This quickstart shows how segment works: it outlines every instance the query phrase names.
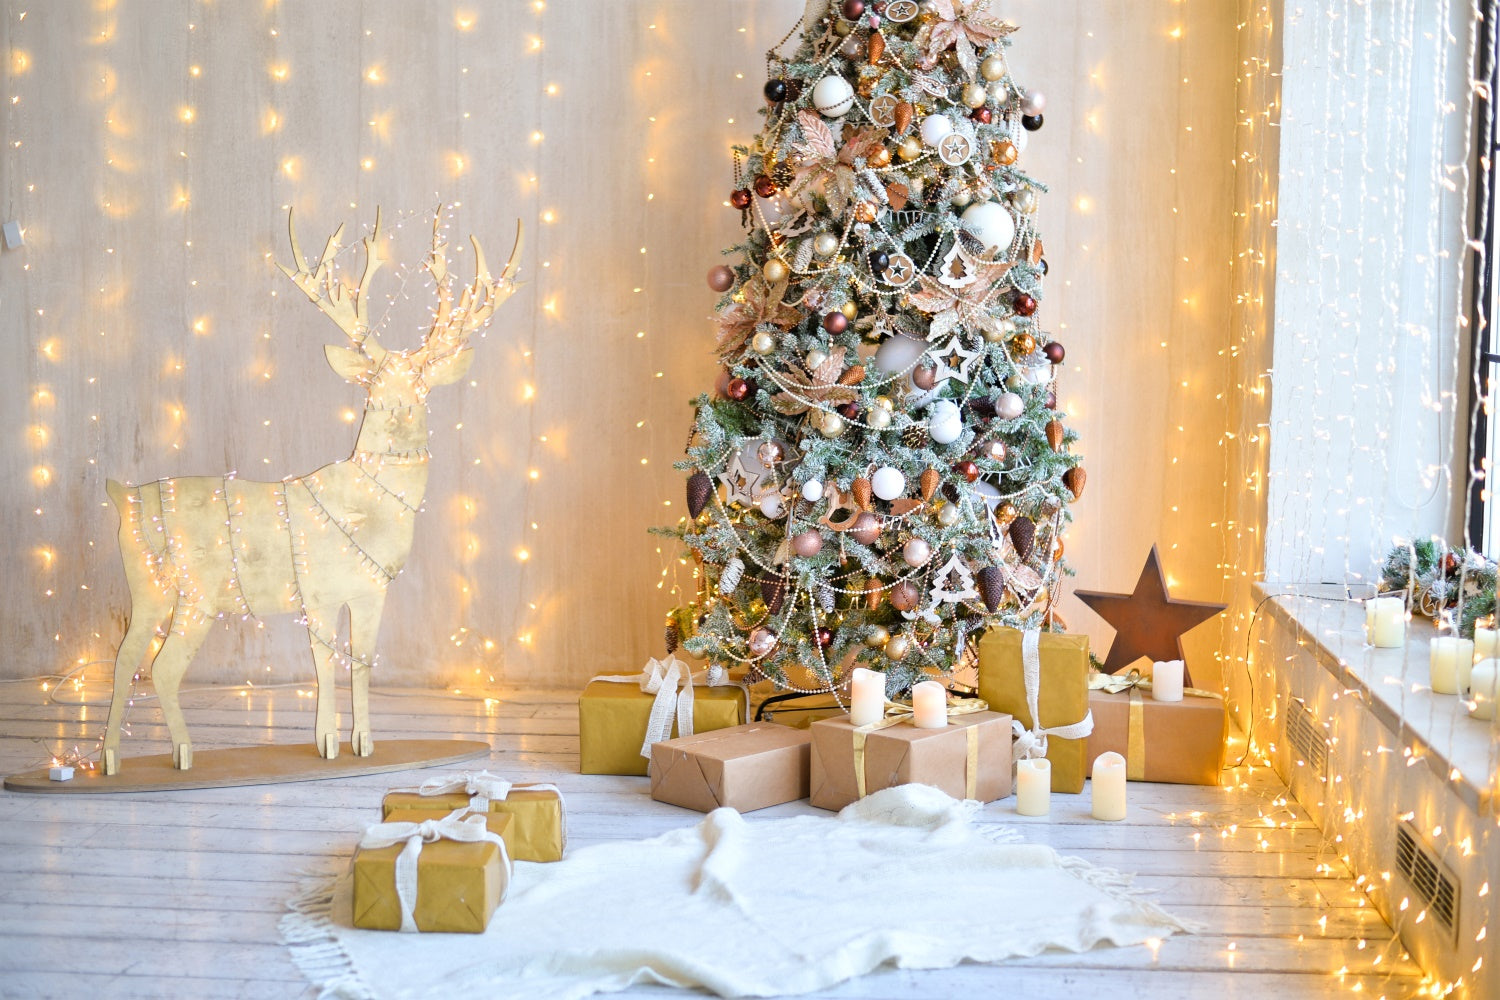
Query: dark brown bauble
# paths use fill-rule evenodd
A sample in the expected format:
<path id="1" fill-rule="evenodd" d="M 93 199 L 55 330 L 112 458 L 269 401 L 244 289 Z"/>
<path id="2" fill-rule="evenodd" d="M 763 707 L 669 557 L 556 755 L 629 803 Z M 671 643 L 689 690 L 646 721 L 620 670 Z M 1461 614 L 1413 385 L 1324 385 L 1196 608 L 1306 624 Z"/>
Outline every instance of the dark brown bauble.
<path id="1" fill-rule="evenodd" d="M 1055 451 L 1061 450 L 1065 435 L 1065 429 L 1061 421 L 1054 419 L 1045 426 L 1045 435 L 1050 447 Z"/>
<path id="2" fill-rule="evenodd" d="M 911 611 L 918 605 L 920 598 L 920 593 L 916 585 L 908 581 L 901 581 L 894 585 L 889 592 L 889 600 L 893 607 L 900 611 Z"/>
<path id="3" fill-rule="evenodd" d="M 1062 476 L 1062 482 L 1076 500 L 1080 498 L 1086 483 L 1086 472 L 1082 466 L 1075 466 L 1065 471 Z"/>
<path id="4" fill-rule="evenodd" d="M 856 20 L 862 16 L 865 12 L 866 7 L 865 0 L 844 0 L 841 11 L 845 19 L 850 20 Z"/>
<path id="5" fill-rule="evenodd" d="M 1048 391 L 1044 400 L 1044 406 L 1048 409 L 1056 410 L 1058 401 L 1056 391 Z"/>
<path id="6" fill-rule="evenodd" d="M 1445 575 L 1452 575 L 1458 571 L 1460 564 L 1458 557 L 1454 553 L 1450 552 L 1444 556 L 1443 564 L 1443 568 Z"/>
<path id="7" fill-rule="evenodd" d="M 1028 317 L 1034 314 L 1038 307 L 1037 301 L 1033 296 L 1023 293 L 1018 293 L 1011 302 L 1016 314 L 1024 317 Z"/>
<path id="8" fill-rule="evenodd" d="M 704 472 L 700 470 L 694 472 L 687 481 L 686 488 L 687 506 L 691 517 L 696 518 L 702 513 L 713 492 L 712 479 Z"/>
<path id="9" fill-rule="evenodd" d="M 832 630 L 826 627 L 820 627 L 815 630 L 814 638 L 819 649 L 826 649 L 831 646 L 834 638 L 834 634 Z"/>
<path id="10" fill-rule="evenodd" d="M 742 210 L 748 209 L 752 201 L 752 197 L 750 191 L 745 188 L 741 188 L 732 191 L 729 199 L 732 206 L 737 209 Z"/>
<path id="11" fill-rule="evenodd" d="M 736 401 L 744 401 L 751 393 L 751 385 L 747 380 L 740 378 L 733 378 L 729 382 L 726 388 L 726 394 L 729 399 Z"/>
<path id="12" fill-rule="evenodd" d="M 1029 518 L 1023 515 L 1013 519 L 1008 528 L 1008 534 L 1017 554 L 1023 561 L 1028 559 L 1034 547 L 1036 528 L 1034 522 Z"/>
<path id="13" fill-rule="evenodd" d="M 847 329 L 849 321 L 847 315 L 840 311 L 836 311 L 826 314 L 822 319 L 822 325 L 827 332 L 836 335 L 841 334 Z"/>
<path id="14" fill-rule="evenodd" d="M 783 606 L 786 594 L 786 581 L 784 577 L 777 578 L 760 578 L 759 585 L 762 597 L 770 614 L 777 614 Z"/>
<path id="15" fill-rule="evenodd" d="M 856 519 L 854 524 L 850 530 L 850 534 L 853 539 L 863 545 L 872 545 L 879 539 L 881 532 L 881 521 L 878 516 L 870 512 L 862 512 Z"/>
<path id="16" fill-rule="evenodd" d="M 858 402 L 854 401 L 850 401 L 837 407 L 837 411 L 840 415 L 849 420 L 853 420 L 857 418 L 861 412 Z"/>
<path id="17" fill-rule="evenodd" d="M 869 266 L 872 273 L 878 276 L 884 273 L 889 266 L 889 254 L 881 250 L 871 251 L 868 257 Z"/>
<path id="18" fill-rule="evenodd" d="M 931 390 L 936 384 L 936 376 L 935 369 L 930 367 L 918 367 L 912 371 L 911 379 L 914 386 L 924 391 Z"/>
<path id="19" fill-rule="evenodd" d="M 1023 115 L 1021 121 L 1023 127 L 1028 131 L 1034 132 L 1040 130 L 1044 124 L 1044 116 L 1041 114 Z"/>
<path id="20" fill-rule="evenodd" d="M 1052 341 L 1043 347 L 1043 352 L 1050 363 L 1056 365 L 1062 363 L 1066 355 L 1065 349 L 1061 343 L 1056 341 Z"/>
<path id="21" fill-rule="evenodd" d="M 664 642 L 667 654 L 671 654 L 678 648 L 680 641 L 680 630 L 678 624 L 674 621 L 669 620 L 664 627 Z"/>
<path id="22" fill-rule="evenodd" d="M 971 483 L 977 480 L 979 473 L 979 467 L 974 461 L 966 459 L 954 464 L 953 468 L 954 472 L 964 477 L 965 480 Z"/>
<path id="23" fill-rule="evenodd" d="M 779 103 L 785 101 L 788 96 L 789 89 L 786 80 L 777 78 L 770 80 L 764 85 L 763 92 L 766 99 L 769 103 Z"/>
<path id="24" fill-rule="evenodd" d="M 1000 568 L 993 566 L 987 566 L 980 569 L 975 576 L 976 587 L 987 610 L 992 613 L 998 609 L 1004 597 L 1004 575 Z"/>
<path id="25" fill-rule="evenodd" d="M 756 176 L 753 182 L 754 191 L 759 196 L 763 198 L 772 198 L 777 192 L 776 185 L 770 176 L 765 174 L 761 174 Z"/>
<path id="26" fill-rule="evenodd" d="M 735 273 L 731 268 L 725 265 L 717 265 L 709 270 L 707 277 L 707 283 L 712 290 L 719 292 L 726 292 L 733 287 L 735 280 Z"/>
<path id="27" fill-rule="evenodd" d="M 973 110 L 970 115 L 971 119 L 981 124 L 990 124 L 993 119 L 993 113 L 991 109 L 987 107 L 981 107 Z"/>

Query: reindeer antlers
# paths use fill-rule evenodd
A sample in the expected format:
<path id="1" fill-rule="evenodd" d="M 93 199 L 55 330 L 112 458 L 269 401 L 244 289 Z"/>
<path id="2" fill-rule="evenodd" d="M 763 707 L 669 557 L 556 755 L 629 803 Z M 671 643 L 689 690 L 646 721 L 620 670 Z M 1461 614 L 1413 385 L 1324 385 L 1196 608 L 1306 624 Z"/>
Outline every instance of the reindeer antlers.
<path id="1" fill-rule="evenodd" d="M 330 237 L 311 270 L 301 252 L 292 211 L 288 212 L 289 235 L 295 270 L 279 263 L 278 267 L 327 315 L 340 327 L 355 345 L 374 358 L 385 352 L 370 336 L 368 297 L 371 280 L 385 260 L 379 253 L 381 210 L 377 208 L 374 227 L 370 235 L 361 240 L 365 248 L 365 267 L 357 287 L 352 290 L 332 274 L 331 264 L 345 227 L 341 225 Z"/>

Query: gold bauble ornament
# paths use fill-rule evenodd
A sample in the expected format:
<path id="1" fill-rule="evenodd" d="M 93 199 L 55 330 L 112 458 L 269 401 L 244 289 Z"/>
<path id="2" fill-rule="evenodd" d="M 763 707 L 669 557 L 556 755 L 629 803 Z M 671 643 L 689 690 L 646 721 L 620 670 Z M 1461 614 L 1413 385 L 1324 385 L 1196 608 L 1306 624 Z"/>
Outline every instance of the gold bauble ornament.
<path id="1" fill-rule="evenodd" d="M 993 55 L 984 59 L 980 65 L 980 74 L 986 80 L 992 82 L 998 81 L 1004 77 L 1006 70 L 1005 62 L 1003 58 L 997 55 Z"/>
<path id="2" fill-rule="evenodd" d="M 857 203 L 854 209 L 854 215 L 857 222 L 864 223 L 873 223 L 877 217 L 878 209 L 874 201 L 865 200 Z"/>
<path id="3" fill-rule="evenodd" d="M 842 306 L 840 310 L 848 320 L 852 321 L 856 319 L 859 312 L 857 304 L 854 300 L 847 300 Z"/>
<path id="4" fill-rule="evenodd" d="M 889 632 L 885 627 L 876 625 L 870 632 L 865 640 L 865 645 L 871 648 L 879 648 L 884 646 L 891 638 Z"/>
<path id="5" fill-rule="evenodd" d="M 1006 329 L 986 327 L 983 332 L 983 337 L 986 342 L 993 343 L 999 343 L 1005 340 L 1008 334 Z"/>
<path id="6" fill-rule="evenodd" d="M 773 285 L 780 283 L 789 277 L 789 271 L 786 265 L 778 259 L 773 257 L 766 261 L 762 269 L 762 273 L 766 281 Z"/>
<path id="7" fill-rule="evenodd" d="M 1028 333 L 1023 333 L 1014 337 L 1010 342 L 1010 349 L 1013 356 L 1027 357 L 1034 352 L 1036 347 L 1034 337 Z"/>
<path id="8" fill-rule="evenodd" d="M 949 503 L 944 505 L 938 510 L 937 517 L 938 523 L 944 527 L 950 527 L 957 523 L 961 516 L 961 512 L 956 504 Z"/>
<path id="9" fill-rule="evenodd" d="M 992 155 L 995 161 L 1003 165 L 1012 165 L 1017 161 L 1019 154 L 1017 147 L 1008 140 L 999 140 L 991 144 Z"/>
<path id="10" fill-rule="evenodd" d="M 911 641 L 904 635 L 897 635 L 890 638 L 884 648 L 885 655 L 890 659 L 896 661 L 902 660 L 909 654 Z"/>
<path id="11" fill-rule="evenodd" d="M 764 330 L 755 334 L 751 342 L 752 350 L 761 355 L 767 355 L 773 352 L 776 346 L 775 338 L 769 333 Z"/>
<path id="12" fill-rule="evenodd" d="M 923 154 L 923 147 L 920 139 L 914 136 L 909 136 L 902 141 L 897 151 L 899 157 L 905 161 L 914 161 Z"/>
<path id="13" fill-rule="evenodd" d="M 971 82 L 962 89 L 962 102 L 971 108 L 976 109 L 984 105 L 988 98 L 988 94 L 984 86 L 976 82 Z"/>

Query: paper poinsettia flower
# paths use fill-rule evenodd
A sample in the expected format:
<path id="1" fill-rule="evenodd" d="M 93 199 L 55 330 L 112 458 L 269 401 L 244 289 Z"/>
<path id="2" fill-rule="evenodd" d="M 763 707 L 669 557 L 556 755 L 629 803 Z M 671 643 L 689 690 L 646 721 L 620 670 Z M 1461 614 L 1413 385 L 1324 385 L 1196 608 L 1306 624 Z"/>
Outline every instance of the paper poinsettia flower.
<path id="1" fill-rule="evenodd" d="M 722 358 L 737 352 L 760 325 L 765 324 L 788 330 L 802 319 L 802 313 L 797 307 L 782 301 L 788 285 L 785 280 L 772 285 L 759 277 L 746 282 L 742 296 L 720 311 L 716 317 L 719 327 L 717 338 L 717 350 Z"/>
<path id="2" fill-rule="evenodd" d="M 991 306 L 1002 280 L 1011 268 L 1011 263 L 976 263 L 971 266 L 974 279 L 957 288 L 928 275 L 919 276 L 920 288 L 908 294 L 912 305 L 933 315 L 926 334 L 929 340 L 937 342 L 966 324 L 983 330 L 998 332 L 1000 320 L 991 313 Z"/>
<path id="3" fill-rule="evenodd" d="M 932 0 L 931 10 L 937 17 L 936 21 L 923 27 L 914 40 L 930 59 L 935 59 L 950 48 L 955 48 L 960 65 L 971 78 L 977 70 L 976 47 L 982 49 L 1017 30 L 1016 26 L 989 13 L 990 0 Z"/>
<path id="4" fill-rule="evenodd" d="M 883 129 L 862 128 L 840 147 L 833 132 L 820 116 L 812 112 L 801 111 L 797 119 L 802 135 L 802 140 L 793 144 L 798 161 L 788 194 L 811 211 L 815 210 L 812 199 L 815 194 L 821 194 L 831 213 L 840 214 L 859 193 L 859 179 L 856 161 L 862 161 L 882 145 L 887 133 Z"/>
<path id="5" fill-rule="evenodd" d="M 839 383 L 845 371 L 844 362 L 846 348 L 838 347 L 830 351 L 823 362 L 811 369 L 799 364 L 788 366 L 786 379 L 776 379 L 785 390 L 772 398 L 772 404 L 778 412 L 789 415 L 799 414 L 813 408 L 825 408 L 855 401 L 859 394 L 852 386 Z"/>

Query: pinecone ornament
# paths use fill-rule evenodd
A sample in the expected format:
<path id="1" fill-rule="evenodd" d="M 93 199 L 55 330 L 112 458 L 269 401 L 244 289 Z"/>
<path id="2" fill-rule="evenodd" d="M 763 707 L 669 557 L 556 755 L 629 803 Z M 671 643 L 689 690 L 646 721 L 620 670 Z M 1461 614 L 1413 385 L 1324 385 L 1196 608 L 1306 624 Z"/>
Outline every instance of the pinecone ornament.
<path id="1" fill-rule="evenodd" d="M 940 474 L 936 469 L 926 468 L 921 475 L 919 481 L 920 494 L 924 502 L 932 499 L 940 483 Z"/>
<path id="2" fill-rule="evenodd" d="M 1004 574 L 997 566 L 987 566 L 980 569 L 975 576 L 976 587 L 987 610 L 993 614 L 999 607 L 1004 597 Z"/>
<path id="3" fill-rule="evenodd" d="M 1051 448 L 1055 451 L 1061 450 L 1065 435 L 1065 428 L 1060 420 L 1052 420 L 1045 427 L 1046 438 Z"/>
<path id="4" fill-rule="evenodd" d="M 871 482 L 866 478 L 860 477 L 853 480 L 851 487 L 852 494 L 861 511 L 870 511 L 872 507 L 873 492 Z"/>
<path id="5" fill-rule="evenodd" d="M 680 628 L 675 620 L 669 620 L 664 627 L 664 639 L 666 651 L 669 655 L 675 652 L 679 646 L 680 640 Z"/>
<path id="6" fill-rule="evenodd" d="M 740 583 L 744 569 L 744 562 L 735 556 L 726 564 L 719 577 L 718 589 L 721 595 L 728 596 L 734 592 Z"/>
<path id="7" fill-rule="evenodd" d="M 1022 562 L 1028 559 L 1033 549 L 1036 531 L 1034 522 L 1028 517 L 1022 515 L 1016 517 L 1009 525 L 1008 532 L 1011 542 Z"/>
<path id="8" fill-rule="evenodd" d="M 914 423 L 908 425 L 902 432 L 901 438 L 903 446 L 913 449 L 923 448 L 928 442 L 928 432 L 924 425 Z"/>
<path id="9" fill-rule="evenodd" d="M 785 577 L 760 578 L 759 584 L 762 597 L 770 613 L 775 614 L 779 613 L 783 606 L 786 594 L 786 581 Z"/>
<path id="10" fill-rule="evenodd" d="M 1083 466 L 1075 466 L 1064 472 L 1062 476 L 1063 484 L 1073 496 L 1075 500 L 1080 498 L 1086 484 L 1086 474 Z"/>
<path id="11" fill-rule="evenodd" d="M 712 482 L 707 474 L 700 470 L 694 472 L 688 479 L 686 487 L 686 496 L 688 509 L 691 517 L 695 518 L 699 516 L 705 508 L 713 491 Z"/>

